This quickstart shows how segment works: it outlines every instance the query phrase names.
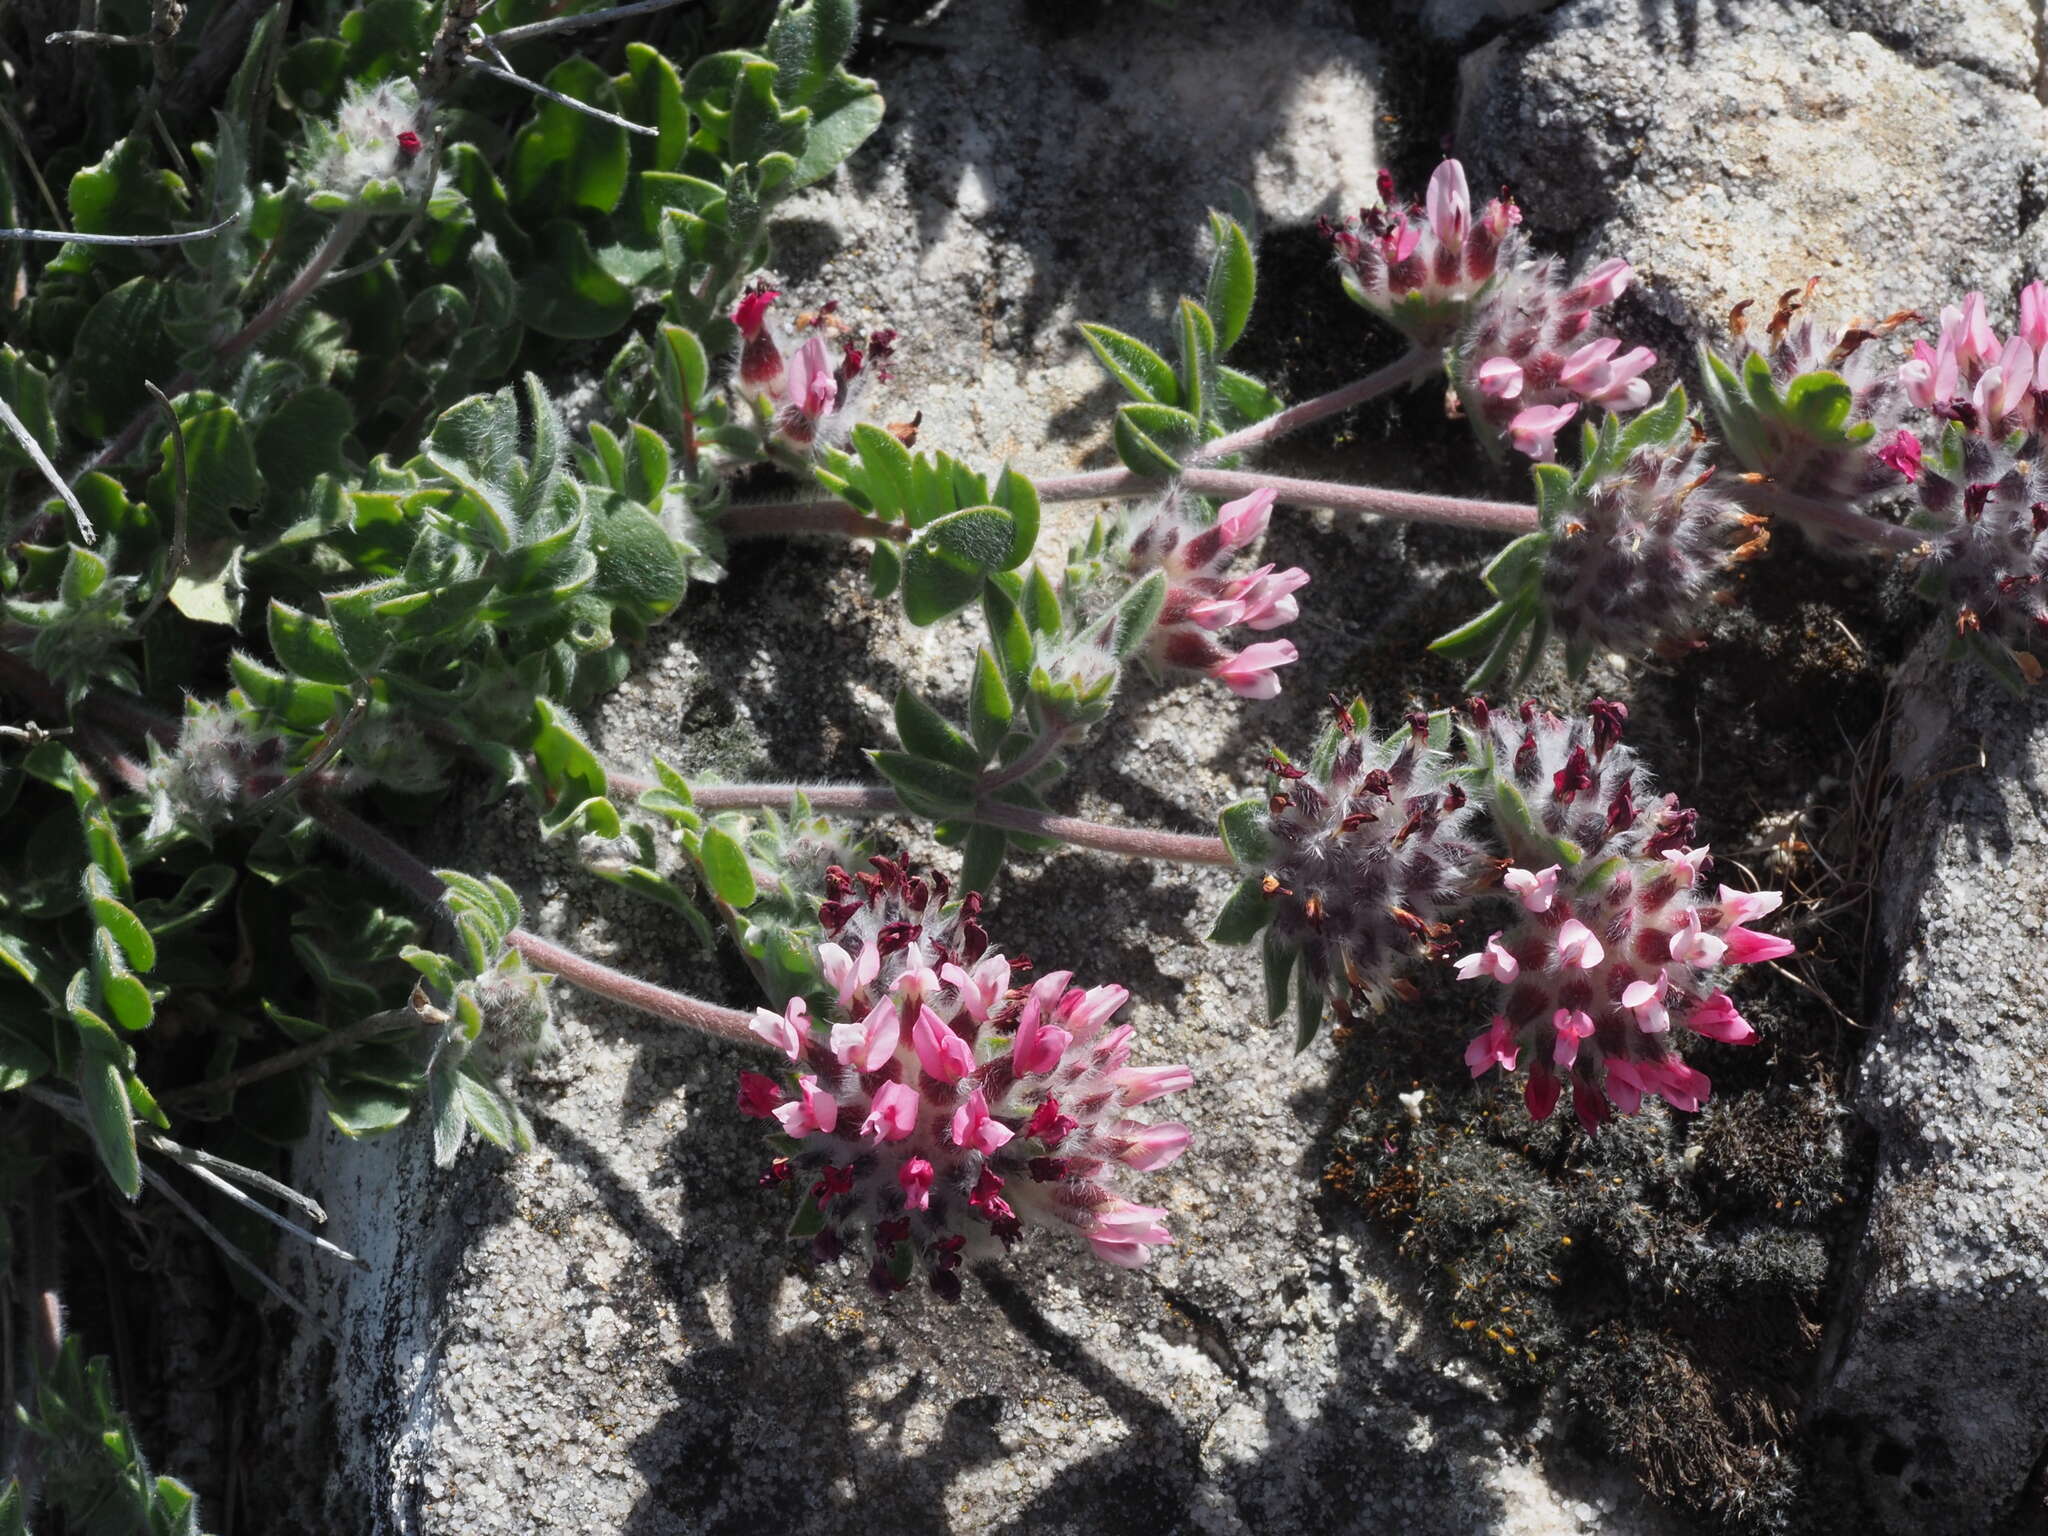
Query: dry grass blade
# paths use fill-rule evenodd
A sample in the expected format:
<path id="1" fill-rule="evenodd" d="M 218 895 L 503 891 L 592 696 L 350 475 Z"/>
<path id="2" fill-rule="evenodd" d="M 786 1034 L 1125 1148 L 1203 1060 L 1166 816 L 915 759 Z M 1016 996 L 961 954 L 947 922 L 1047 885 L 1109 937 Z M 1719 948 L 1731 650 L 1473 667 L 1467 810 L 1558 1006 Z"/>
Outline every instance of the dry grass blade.
<path id="1" fill-rule="evenodd" d="M 516 73 L 472 56 L 462 59 L 463 67 L 477 70 L 575 111 L 642 136 L 659 137 L 658 129 L 640 124 L 555 91 Z"/>
<path id="2" fill-rule="evenodd" d="M 96 542 L 96 533 L 83 507 L 35 438 L 4 398 L 0 398 L 0 422 L 19 443 L 46 480 L 68 507 L 75 518 L 84 542 L 89 545 Z"/>
<path id="3" fill-rule="evenodd" d="M 26 228 L 0 229 L 0 239 L 53 242 L 105 246 L 138 247 L 168 246 L 196 242 L 222 233 L 241 219 L 242 213 L 238 211 L 215 225 L 192 231 L 152 235 L 105 235 Z"/>
<path id="4" fill-rule="evenodd" d="M 520 43 L 536 37 L 577 29 L 598 26 L 679 6 L 689 0 L 637 0 L 637 3 L 622 5 L 609 10 L 568 15 L 512 27 L 490 35 L 490 42 L 500 47 Z"/>

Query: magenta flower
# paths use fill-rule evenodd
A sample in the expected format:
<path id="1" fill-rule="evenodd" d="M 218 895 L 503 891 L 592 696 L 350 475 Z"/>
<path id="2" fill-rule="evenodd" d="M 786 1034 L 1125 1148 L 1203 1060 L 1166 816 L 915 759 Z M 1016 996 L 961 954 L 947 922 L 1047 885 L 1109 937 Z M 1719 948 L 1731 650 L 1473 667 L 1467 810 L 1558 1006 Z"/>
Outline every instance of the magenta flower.
<path id="1" fill-rule="evenodd" d="M 1459 960 L 1457 966 L 1458 980 L 1469 980 L 1485 976 L 1504 984 L 1511 983 L 1518 973 L 1519 966 L 1513 955 L 1500 945 L 1501 933 L 1497 931 L 1488 938 L 1483 952 L 1466 955 Z"/>
<path id="2" fill-rule="evenodd" d="M 1909 430 L 1902 428 L 1876 453 L 1879 459 L 1907 481 L 1917 481 L 1922 471 L 1922 446 L 1917 436 Z"/>
<path id="3" fill-rule="evenodd" d="M 1155 668 L 1200 672 L 1220 681 L 1245 698 L 1266 699 L 1281 691 L 1276 669 L 1297 659 L 1297 650 L 1286 641 L 1258 643 L 1235 653 L 1213 636 L 1240 625 L 1264 632 L 1278 628 L 1298 618 L 1297 591 L 1311 579 L 1305 570 L 1266 565 L 1246 576 L 1227 578 L 1219 574 L 1232 556 L 1264 535 L 1276 494 L 1263 488 L 1224 506 L 1206 527 L 1179 510 L 1179 499 L 1172 497 L 1131 517 L 1118 537 L 1127 551 L 1125 568 L 1133 578 L 1163 569 L 1170 584 L 1144 653 Z"/>
<path id="4" fill-rule="evenodd" d="M 821 441 L 837 445 L 852 431 L 858 400 L 869 379 L 882 371 L 873 365 L 887 359 L 896 339 L 895 331 L 873 331 L 863 348 L 837 315 L 832 304 L 798 322 L 809 331 L 799 342 L 772 311 L 777 292 L 759 288 L 741 297 L 730 316 L 742 335 L 741 352 L 735 375 L 735 390 L 752 409 L 755 424 L 765 437 L 804 453 Z"/>
<path id="5" fill-rule="evenodd" d="M 808 1029 L 808 1007 L 803 997 L 791 998 L 783 1015 L 764 1008 L 757 1008 L 750 1027 L 753 1032 L 793 1061 L 800 1059 L 802 1042 Z"/>
<path id="6" fill-rule="evenodd" d="M 1537 461 L 1548 461 L 1556 456 L 1556 434 L 1578 414 L 1578 404 L 1533 406 L 1519 411 L 1510 420 L 1507 427 L 1508 442 L 1519 452 Z"/>
<path id="7" fill-rule="evenodd" d="M 1256 700 L 1270 699 L 1278 695 L 1280 688 L 1277 668 L 1297 661 L 1299 653 L 1291 641 L 1283 641 L 1254 643 L 1238 653 L 1224 657 L 1209 669 L 1209 675 L 1223 682 L 1240 697 Z"/>
<path id="8" fill-rule="evenodd" d="M 786 1011 L 777 1021 L 806 1020 L 791 1090 L 758 1073 L 741 1074 L 741 1111 L 779 1123 L 788 1173 L 810 1181 L 792 1230 L 822 1258 L 837 1256 L 861 1233 L 873 1241 L 872 1283 L 884 1293 L 902 1289 L 921 1265 L 940 1296 L 957 1298 L 962 1260 L 1004 1249 L 1029 1225 L 1071 1231 L 1109 1263 L 1138 1264 L 1170 1239 L 1157 1209 L 1133 1204 L 1122 1190 L 1127 1178 L 1166 1167 L 1189 1145 L 1186 1126 L 1132 1119 L 1136 1107 L 1191 1085 L 1186 1066 L 1132 1068 L 1133 1030 L 1110 1022 L 1129 997 L 1121 986 L 1080 988 L 1062 971 L 1013 987 L 1011 963 L 989 945 L 976 895 L 948 905 L 945 881 L 919 879 L 894 860 L 876 858 L 873 873 L 827 872 L 831 898 L 820 913 L 832 940 L 819 946 L 820 973 L 840 999 L 829 1020 Z"/>
<path id="9" fill-rule="evenodd" d="M 1570 723 L 1527 704 L 1518 712 L 1493 711 L 1467 736 L 1468 754 L 1481 768 L 1479 794 L 1499 805 L 1510 795 L 1516 810 L 1499 821 L 1515 862 L 1501 880 L 1516 901 L 1517 923 L 1498 939 L 1514 966 L 1460 966 L 1460 979 L 1490 978 L 1508 990 L 1492 1026 L 1466 1050 L 1475 1077 L 1497 1065 L 1508 1072 L 1529 1048 L 1525 1099 L 1532 1117 L 1552 1112 L 1568 1075 L 1576 1114 L 1591 1133 L 1612 1108 L 1633 1115 L 1646 1094 L 1691 1111 L 1707 1099 L 1711 1083 L 1674 1054 L 1673 1024 L 1723 1044 L 1750 1044 L 1757 1035 L 1711 978 L 1716 969 L 1790 954 L 1790 942 L 1742 926 L 1775 911 L 1782 899 L 1777 892 L 1737 892 L 1723 885 L 1712 899 L 1697 885 L 1709 862 L 1706 849 L 1689 846 L 1696 817 L 1668 796 L 1655 801 L 1631 750 L 1617 744 L 1623 714 L 1611 707 Z M 1556 866 L 1547 904 L 1536 908 L 1525 897 L 1544 882 L 1530 867 L 1564 843 L 1575 845 L 1579 858 Z"/>

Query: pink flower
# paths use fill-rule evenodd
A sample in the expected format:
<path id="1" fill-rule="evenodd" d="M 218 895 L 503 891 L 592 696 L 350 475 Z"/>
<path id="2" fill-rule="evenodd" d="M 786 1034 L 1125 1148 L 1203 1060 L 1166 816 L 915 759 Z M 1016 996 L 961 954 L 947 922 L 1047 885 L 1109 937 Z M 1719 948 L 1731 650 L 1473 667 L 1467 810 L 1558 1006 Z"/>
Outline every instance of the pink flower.
<path id="1" fill-rule="evenodd" d="M 1256 541 L 1266 530 L 1278 494 L 1272 489 L 1262 488 L 1225 505 L 1219 511 L 1216 526 L 1225 549 L 1235 549 Z"/>
<path id="2" fill-rule="evenodd" d="M 1281 690 L 1276 668 L 1298 661 L 1299 652 L 1291 641 L 1282 641 L 1254 643 L 1237 654 L 1226 657 L 1210 669 L 1210 675 L 1225 683 L 1233 692 L 1247 699 L 1260 700 L 1274 698 Z"/>
<path id="3" fill-rule="evenodd" d="M 1778 959 L 1796 952 L 1796 946 L 1787 940 L 1775 935 L 1762 934 L 1742 927 L 1726 929 L 1723 935 L 1727 943 L 1726 961 L 1732 964 L 1758 963 Z"/>
<path id="4" fill-rule="evenodd" d="M 1521 969 L 1514 956 L 1500 944 L 1501 933 L 1497 930 L 1487 940 L 1483 951 L 1462 957 L 1457 963 L 1457 980 L 1470 980 L 1485 976 L 1504 984 L 1512 983 Z"/>
<path id="5" fill-rule="evenodd" d="M 1555 456 L 1555 435 L 1577 415 L 1579 408 L 1577 403 L 1551 406 L 1534 406 L 1517 413 L 1508 425 L 1508 436 L 1514 448 L 1533 459 L 1547 460 Z"/>
<path id="6" fill-rule="evenodd" d="M 1021 1076 L 1033 1076 L 1050 1072 L 1057 1066 L 1073 1041 L 1069 1030 L 1042 1021 L 1043 1010 L 1027 1002 L 1015 1033 L 1012 1051 L 1014 1070 Z"/>
<path id="7" fill-rule="evenodd" d="M 1723 926 L 1751 922 L 1775 911 L 1783 904 L 1782 892 L 1772 891 L 1740 892 L 1721 884 L 1718 890 Z"/>
<path id="8" fill-rule="evenodd" d="M 1617 257 L 1604 260 L 1583 277 L 1578 286 L 1565 295 L 1567 309 L 1583 312 L 1603 307 L 1616 301 L 1629 287 L 1633 274 L 1631 266 L 1623 259 Z"/>
<path id="9" fill-rule="evenodd" d="M 1489 399 L 1502 400 L 1513 400 L 1521 395 L 1525 381 L 1524 370 L 1512 358 L 1503 355 L 1492 357 L 1483 362 L 1476 372 L 1476 381 L 1481 392 Z"/>
<path id="10" fill-rule="evenodd" d="M 1518 868 L 1509 868 L 1502 877 L 1503 886 L 1516 894 L 1524 908 L 1530 912 L 1540 914 L 1548 911 L 1554 902 L 1561 866 L 1554 864 L 1541 871 L 1533 872 Z"/>
<path id="11" fill-rule="evenodd" d="M 958 995 L 962 1006 L 976 1023 L 985 1022 L 1009 988 L 1010 965 L 1000 953 L 993 953 L 980 961 L 970 971 L 948 961 L 941 969 L 940 976 Z"/>
<path id="12" fill-rule="evenodd" d="M 858 960 L 853 959 L 839 944 L 827 942 L 818 946 L 821 971 L 829 985 L 835 988 L 841 1010 L 852 1008 L 854 995 L 874 981 L 878 973 L 880 958 L 877 946 L 871 941 L 863 946 Z"/>
<path id="13" fill-rule="evenodd" d="M 1647 1090 L 1659 1094 L 1672 1107 L 1691 1113 L 1698 1111 L 1710 1095 L 1711 1083 L 1707 1075 L 1673 1057 L 1640 1064 L 1639 1073 Z"/>
<path id="14" fill-rule="evenodd" d="M 795 409 L 814 422 L 830 412 L 837 399 L 837 385 L 828 349 L 822 336 L 814 335 L 800 345 L 789 363 L 789 395 Z"/>
<path id="15" fill-rule="evenodd" d="M 892 998 L 879 1000 L 862 1021 L 835 1023 L 830 1032 L 829 1045 L 834 1057 L 843 1064 L 864 1072 L 878 1071 L 893 1057 L 900 1039 L 902 1010 Z"/>
<path id="16" fill-rule="evenodd" d="M 929 1208 L 929 1192 L 934 1181 L 934 1165 L 923 1157 L 912 1157 L 898 1170 L 898 1182 L 904 1196 L 905 1208 L 912 1210 L 923 1211 Z"/>
<path id="17" fill-rule="evenodd" d="M 1015 1133 L 990 1115 L 985 1095 L 981 1089 L 975 1089 L 955 1113 L 951 1122 L 951 1136 L 955 1145 L 991 1155 L 1012 1139 Z"/>
<path id="18" fill-rule="evenodd" d="M 741 296 L 730 317 L 744 338 L 749 340 L 761 334 L 766 313 L 779 296 L 777 291 L 762 289 Z"/>
<path id="19" fill-rule="evenodd" d="M 1632 1116 L 1639 1112 L 1642 1095 L 1647 1091 L 1644 1079 L 1639 1071 L 1639 1064 L 1620 1056 L 1613 1056 L 1606 1059 L 1606 1093 L 1617 1111 L 1626 1116 Z"/>
<path id="20" fill-rule="evenodd" d="M 1925 409 L 1947 404 L 1955 395 L 1958 382 L 1958 363 L 1952 346 L 1945 335 L 1938 351 L 1917 340 L 1912 344 L 1912 357 L 1899 367 L 1897 381 L 1915 405 Z"/>
<path id="21" fill-rule="evenodd" d="M 889 1082 L 880 1086 L 873 1096 L 869 1113 L 861 1127 L 861 1137 L 876 1142 L 907 1139 L 915 1131 L 921 1100 L 916 1090 L 900 1082 Z"/>
<path id="22" fill-rule="evenodd" d="M 1982 293 L 1973 292 L 1965 296 L 1962 307 L 1948 306 L 1941 311 L 1941 343 L 1953 352 L 1958 367 L 1968 369 L 1990 365 L 1999 353 L 1996 333 L 1989 324 Z"/>
<path id="23" fill-rule="evenodd" d="M 1717 990 L 1693 1008 L 1685 1020 L 1685 1027 L 1702 1036 L 1735 1045 L 1747 1045 L 1758 1039 L 1757 1032 L 1742 1017 L 1724 992 Z"/>
<path id="24" fill-rule="evenodd" d="M 1122 1070 L 1116 1076 L 1121 1102 L 1128 1107 L 1134 1107 L 1167 1095 L 1183 1091 L 1192 1086 L 1194 1079 L 1190 1068 L 1182 1063 L 1157 1067 Z"/>
<path id="25" fill-rule="evenodd" d="M 1553 1019 L 1555 1038 L 1553 1049 L 1553 1060 L 1558 1066 L 1569 1067 L 1576 1061 L 1580 1043 L 1594 1034 L 1596 1026 L 1592 1017 L 1582 1010 L 1557 1009 Z M 1531 1071 L 1540 1070 L 1541 1063 L 1534 1063 Z"/>
<path id="26" fill-rule="evenodd" d="M 1901 428 L 1888 443 L 1877 451 L 1877 458 L 1909 481 L 1917 481 L 1922 471 L 1922 446 L 1916 435 L 1908 430 Z"/>
<path id="27" fill-rule="evenodd" d="M 1174 1121 L 1146 1125 L 1128 1125 L 1119 1129 L 1124 1135 L 1124 1145 L 1117 1155 L 1126 1165 L 1138 1171 L 1149 1172 L 1168 1166 L 1182 1155 L 1191 1141 L 1191 1130 L 1185 1125 Z"/>
<path id="28" fill-rule="evenodd" d="M 1428 184 L 1425 200 L 1426 218 L 1440 245 L 1454 248 L 1463 244 L 1469 227 L 1471 206 L 1468 185 L 1461 163 L 1454 159 L 1446 159 L 1437 167 Z"/>
<path id="29" fill-rule="evenodd" d="M 912 1031 L 913 1047 L 924 1074 L 945 1083 L 957 1082 L 974 1070 L 972 1053 L 954 1030 L 929 1009 L 921 1009 Z"/>
<path id="30" fill-rule="evenodd" d="M 1505 1016 L 1495 1015 L 1488 1029 L 1469 1042 L 1464 1059 L 1476 1079 L 1497 1064 L 1506 1072 L 1513 1072 L 1518 1054 L 1517 1036 Z"/>
<path id="31" fill-rule="evenodd" d="M 2019 336 L 2025 340 L 2037 356 L 2048 350 L 2048 286 L 2036 281 L 2023 288 L 2019 296 Z"/>
<path id="32" fill-rule="evenodd" d="M 1310 582 L 1310 575 L 1299 567 L 1277 572 L 1269 565 L 1240 583 L 1235 595 L 1240 610 L 1233 622 L 1241 623 L 1255 630 L 1266 631 L 1294 622 L 1299 616 L 1299 606 L 1292 594 Z"/>
<path id="33" fill-rule="evenodd" d="M 1094 1227 L 1087 1237 L 1098 1257 L 1121 1267 L 1140 1267 L 1150 1260 L 1150 1248 L 1171 1243 L 1172 1239 L 1161 1219 L 1167 1214 L 1162 1208 L 1144 1206 L 1119 1199 L 1114 1199 L 1096 1210 Z"/>
<path id="34" fill-rule="evenodd" d="M 1062 1113 L 1056 1098 L 1048 1096 L 1038 1107 L 1025 1127 L 1024 1135 L 1044 1142 L 1049 1147 L 1055 1147 L 1077 1128 L 1078 1122 L 1073 1118 Z"/>
<path id="35" fill-rule="evenodd" d="M 1560 1079 L 1541 1062 L 1532 1062 L 1524 1091 L 1527 1110 L 1532 1119 L 1540 1122 L 1547 1119 L 1554 1110 L 1561 1087 Z"/>
<path id="36" fill-rule="evenodd" d="M 1073 1038 L 1085 1041 L 1122 1008 L 1129 998 L 1128 989 L 1116 984 L 1108 984 L 1083 991 L 1076 989 L 1066 993 L 1061 1000 L 1057 1014 L 1072 1031 Z"/>
<path id="37" fill-rule="evenodd" d="M 784 1100 L 784 1092 L 772 1079 L 750 1071 L 742 1071 L 739 1078 L 738 1107 L 743 1115 L 752 1118 L 768 1118 Z"/>
<path id="38" fill-rule="evenodd" d="M 1672 959 L 1686 965 L 1705 968 L 1719 964 L 1726 949 L 1726 942 L 1714 935 L 1702 931 L 1700 915 L 1696 908 L 1689 908 L 1678 931 L 1672 934 L 1669 941 L 1669 950 Z"/>
<path id="39" fill-rule="evenodd" d="M 816 1077 L 806 1074 L 797 1078 L 798 1099 L 775 1108 L 772 1112 L 786 1134 L 794 1138 L 801 1138 L 815 1131 L 829 1133 L 836 1127 L 838 1116 L 838 1103 L 832 1095 L 821 1090 Z"/>
<path id="40" fill-rule="evenodd" d="M 765 1008 L 757 1008 L 749 1026 L 752 1032 L 783 1053 L 792 1061 L 799 1060 L 808 1030 L 808 1005 L 802 997 L 792 997 L 781 1015 Z"/>
<path id="41" fill-rule="evenodd" d="M 1605 958 L 1605 949 L 1598 937 L 1578 919 L 1568 919 L 1559 928 L 1556 939 L 1557 955 L 1561 965 L 1590 971 L 1601 965 Z"/>
<path id="42" fill-rule="evenodd" d="M 1621 1004 L 1634 1014 L 1637 1028 L 1646 1035 L 1669 1031 L 1670 1021 L 1666 1002 L 1669 992 L 1669 974 L 1660 970 L 1655 984 L 1640 979 L 1631 983 L 1622 991 Z"/>
<path id="43" fill-rule="evenodd" d="M 1677 848 L 1664 850 L 1660 857 L 1671 866 L 1673 875 L 1679 879 L 1682 886 L 1688 888 L 1697 881 L 1703 868 L 1710 862 L 1710 849 L 1704 845 L 1697 848 L 1683 849 Z"/>

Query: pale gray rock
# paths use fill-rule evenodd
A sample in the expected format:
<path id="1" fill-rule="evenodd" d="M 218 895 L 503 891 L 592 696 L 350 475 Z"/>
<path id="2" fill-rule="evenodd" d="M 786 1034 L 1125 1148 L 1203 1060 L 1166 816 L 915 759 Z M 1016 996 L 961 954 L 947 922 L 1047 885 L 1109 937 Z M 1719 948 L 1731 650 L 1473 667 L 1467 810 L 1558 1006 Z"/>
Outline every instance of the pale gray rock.
<path id="1" fill-rule="evenodd" d="M 1882 915 L 1896 970 L 1851 1098 L 1879 1136 L 1877 1182 L 1818 1406 L 1825 1437 L 1866 1517 L 1884 1532 L 1973 1533 L 2002 1529 L 2029 1497 L 2038 1521 L 2043 1489 L 2028 1489 L 2048 1454 L 2048 1381 L 2034 1363 L 2048 1342 L 2048 1076 L 2048 999 L 2039 961 L 2048 925 L 2048 700 L 2038 694 L 2020 704 L 1986 677 L 1942 664 L 1930 644 L 1900 680 L 1892 768 L 1898 782 Z"/>
<path id="2" fill-rule="evenodd" d="M 1972 288 L 2007 296 L 2042 267 L 2041 187 L 2048 184 L 2048 115 L 2033 95 L 1955 61 L 1918 62 L 1868 32 L 1834 24 L 1824 8 L 1777 0 L 1571 0 L 1528 29 L 1497 38 L 1464 61 L 1458 145 L 1473 163 L 1473 185 L 1511 182 L 1535 232 L 1574 238 L 1581 256 L 1623 255 L 1639 272 L 1636 306 L 1668 324 L 1670 340 L 1718 330 L 1731 306 L 1746 298 L 1762 304 L 1818 275 L 1824 308 L 1840 317 L 1877 318 L 1902 307 L 1932 311 Z M 2004 5 L 1956 3 L 1993 35 Z"/>

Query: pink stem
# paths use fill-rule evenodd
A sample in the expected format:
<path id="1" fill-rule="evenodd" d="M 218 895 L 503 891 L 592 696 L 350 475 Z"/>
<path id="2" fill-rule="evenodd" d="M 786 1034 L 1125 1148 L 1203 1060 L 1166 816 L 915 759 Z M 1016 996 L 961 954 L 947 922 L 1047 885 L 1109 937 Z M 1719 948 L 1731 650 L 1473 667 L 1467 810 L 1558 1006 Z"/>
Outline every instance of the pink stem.
<path id="1" fill-rule="evenodd" d="M 1812 528 L 1891 551 L 1908 552 L 1919 548 L 1928 541 L 1924 533 L 1860 513 L 1847 507 L 1799 495 L 1766 482 L 1747 482 L 1740 487 L 1746 499 L 1764 510 L 1775 511 L 1796 525 Z"/>
<path id="2" fill-rule="evenodd" d="M 507 943 L 536 966 L 593 994 L 729 1041 L 754 1046 L 765 1044 L 749 1028 L 751 1015 L 664 989 L 595 961 L 529 931 L 516 928 L 507 935 Z M 302 798 L 306 810 L 332 835 L 428 908 L 439 908 L 447 890 L 429 868 L 377 828 L 323 796 L 310 793 Z"/>
<path id="3" fill-rule="evenodd" d="M 1052 838 L 1076 846 L 1128 857 L 1231 867 L 1235 862 L 1220 838 L 1107 825 L 994 801 L 983 801 L 974 808 L 971 820 L 1025 834 Z M 852 815 L 902 814 L 903 806 L 893 791 L 882 786 L 774 784 L 692 786 L 692 801 L 698 809 L 709 812 L 746 809 L 788 810 L 801 793 L 814 811 Z M 659 786 L 628 774 L 609 773 L 609 784 L 628 795 Z"/>

